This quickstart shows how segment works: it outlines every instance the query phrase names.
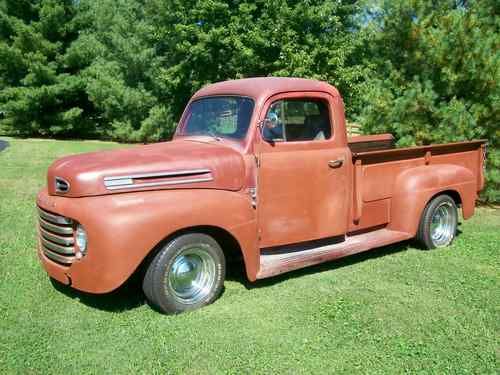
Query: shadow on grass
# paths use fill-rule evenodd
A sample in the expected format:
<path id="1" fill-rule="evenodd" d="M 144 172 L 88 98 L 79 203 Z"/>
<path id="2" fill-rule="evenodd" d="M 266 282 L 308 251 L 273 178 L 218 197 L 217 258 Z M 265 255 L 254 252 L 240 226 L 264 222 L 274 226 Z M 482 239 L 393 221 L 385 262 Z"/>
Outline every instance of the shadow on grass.
<path id="1" fill-rule="evenodd" d="M 88 306 L 101 310 L 111 312 L 125 312 L 140 307 L 146 303 L 144 295 L 139 281 L 137 277 L 132 277 L 126 283 L 116 290 L 110 293 L 104 294 L 92 294 L 79 291 L 61 283 L 53 279 L 51 281 L 55 289 L 70 298 L 78 300 Z"/>
<path id="2" fill-rule="evenodd" d="M 9 142 L 0 139 L 0 152 L 7 148 L 9 146 Z"/>

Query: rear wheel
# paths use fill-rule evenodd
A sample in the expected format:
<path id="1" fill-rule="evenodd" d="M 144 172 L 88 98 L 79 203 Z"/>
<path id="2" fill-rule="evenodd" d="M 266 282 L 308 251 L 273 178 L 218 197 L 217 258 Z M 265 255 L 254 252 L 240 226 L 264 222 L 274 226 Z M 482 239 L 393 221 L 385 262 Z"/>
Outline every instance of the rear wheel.
<path id="1" fill-rule="evenodd" d="M 427 249 L 432 249 L 449 245 L 455 237 L 458 223 L 458 216 L 456 204 L 450 196 L 443 194 L 430 201 L 426 207 L 422 215 L 417 236 L 420 243 Z"/>
<path id="2" fill-rule="evenodd" d="M 192 233 L 179 236 L 168 243 L 159 251 L 150 263 L 143 281 L 143 290 L 149 302 L 165 313 L 179 313 L 184 311 L 193 310 L 211 303 L 216 300 L 222 291 L 225 275 L 225 259 L 222 250 L 217 242 L 210 236 L 198 233 Z"/>

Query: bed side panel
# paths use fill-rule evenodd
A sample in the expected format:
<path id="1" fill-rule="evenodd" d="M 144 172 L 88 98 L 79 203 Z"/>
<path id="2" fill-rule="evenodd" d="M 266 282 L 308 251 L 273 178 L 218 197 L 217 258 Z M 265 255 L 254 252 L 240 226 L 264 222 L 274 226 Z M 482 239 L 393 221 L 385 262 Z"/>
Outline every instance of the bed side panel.
<path id="1" fill-rule="evenodd" d="M 422 208 L 433 195 L 447 189 L 454 190 L 461 195 L 464 219 L 470 217 L 474 211 L 475 200 L 477 196 L 476 192 L 481 189 L 481 165 L 482 149 L 480 144 L 463 143 L 445 147 L 440 145 L 397 151 L 366 153 L 355 157 L 361 169 L 360 178 L 355 179 L 355 192 L 359 189 L 360 196 L 358 200 L 361 204 L 361 215 L 358 221 L 354 212 L 349 229 L 351 231 L 364 229 L 394 221 L 396 213 L 408 206 L 408 210 L 419 219 Z M 390 216 L 385 218 L 379 211 L 383 205 L 385 210 L 387 203 L 390 207 Z M 410 222 L 408 226 L 412 231 L 415 227 L 415 222 Z M 408 185 L 404 185 L 402 181 L 414 184 L 411 190 Z M 428 183 L 427 175 L 434 183 Z M 422 186 L 415 181 L 422 181 Z M 403 205 L 399 209 L 398 204 Z"/>

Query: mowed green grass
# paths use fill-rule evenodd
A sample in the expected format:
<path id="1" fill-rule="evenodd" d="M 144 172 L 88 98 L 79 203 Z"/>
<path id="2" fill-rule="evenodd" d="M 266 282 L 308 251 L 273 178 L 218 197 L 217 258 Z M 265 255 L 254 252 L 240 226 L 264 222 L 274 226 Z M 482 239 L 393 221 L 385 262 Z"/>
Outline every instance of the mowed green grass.
<path id="1" fill-rule="evenodd" d="M 120 373 L 247 374 L 356 373 L 383 374 L 406 373 L 464 373 L 487 374 L 499 373 L 500 293 L 499 259 L 500 237 L 500 212 L 482 207 L 472 219 L 462 223 L 459 236 L 451 247 L 428 252 L 419 250 L 411 243 L 398 244 L 330 263 L 251 284 L 239 272 L 233 272 L 226 284 L 223 296 L 212 305 L 197 311 L 176 316 L 164 316 L 149 308 L 137 285 L 131 284 L 110 295 L 95 296 L 76 292 L 51 282 L 40 266 L 35 252 L 36 240 L 35 195 L 45 183 L 46 168 L 55 158 L 69 154 L 124 146 L 111 143 L 3 139 L 10 142 L 10 147 L 0 153 L 0 373 Z"/>

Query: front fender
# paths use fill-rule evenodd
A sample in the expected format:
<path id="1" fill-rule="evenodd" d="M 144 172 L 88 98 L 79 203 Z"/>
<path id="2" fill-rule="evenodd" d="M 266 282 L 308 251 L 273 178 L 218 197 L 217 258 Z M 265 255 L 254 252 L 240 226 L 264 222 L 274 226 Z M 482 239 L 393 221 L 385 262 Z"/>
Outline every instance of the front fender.
<path id="1" fill-rule="evenodd" d="M 74 288 L 93 293 L 105 293 L 115 289 L 125 282 L 154 247 L 167 237 L 176 231 L 190 227 L 208 225 L 221 228 L 232 234 L 241 246 L 249 278 L 258 271 L 259 261 L 257 238 L 256 216 L 249 197 L 240 193 L 220 190 L 196 189 L 169 191 L 153 191 L 80 198 L 66 198 L 50 196 L 43 192 L 37 201 L 44 209 L 75 219 L 86 228 L 88 235 L 88 248 L 87 255 L 67 268 L 65 272 L 70 279 Z"/>
<path id="2" fill-rule="evenodd" d="M 475 205 L 477 180 L 471 170 L 461 166 L 450 164 L 438 164 L 434 165 L 427 165 L 410 168 L 400 173 L 395 180 L 394 193 L 391 204 L 391 222 L 388 229 L 406 232 L 415 235 L 417 231 L 421 216 L 424 209 L 431 198 L 441 192 L 450 191 L 456 192 L 460 197 L 462 204 L 462 211 L 464 219 L 466 219 L 473 215 Z"/>

